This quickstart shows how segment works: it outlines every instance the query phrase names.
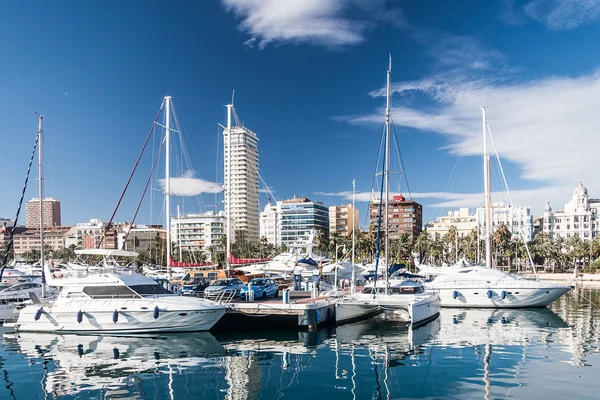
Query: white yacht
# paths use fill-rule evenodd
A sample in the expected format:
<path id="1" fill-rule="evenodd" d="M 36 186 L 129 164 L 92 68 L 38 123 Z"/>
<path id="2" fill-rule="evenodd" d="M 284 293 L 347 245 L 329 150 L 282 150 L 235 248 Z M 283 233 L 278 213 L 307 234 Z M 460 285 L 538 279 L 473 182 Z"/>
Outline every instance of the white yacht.
<path id="1" fill-rule="evenodd" d="M 21 308 L 23 308 L 26 304 L 31 302 L 31 294 L 33 294 L 39 298 L 42 297 L 42 284 L 40 278 L 31 281 L 19 283 L 0 290 L 0 322 L 1 322 L 7 319 L 17 317 Z M 55 288 L 49 288 L 46 294 L 47 297 L 54 297 L 59 291 Z"/>
<path id="2" fill-rule="evenodd" d="M 226 306 L 209 300 L 188 296 L 178 296 L 167 290 L 153 279 L 134 273 L 108 273 L 92 274 L 82 277 L 66 277 L 61 279 L 53 278 L 46 272 L 48 285 L 61 287 L 61 291 L 55 301 L 33 304 L 22 309 L 16 321 L 5 322 L 4 326 L 12 327 L 20 331 L 51 332 L 57 331 L 83 333 L 137 333 L 209 330 L 225 313 Z"/>
<path id="3" fill-rule="evenodd" d="M 567 292 L 571 288 L 550 282 L 529 279 L 503 272 L 497 269 L 478 266 L 474 266 L 439 276 L 426 285 L 438 293 L 443 307 L 465 307 L 498 308 L 546 307 Z"/>

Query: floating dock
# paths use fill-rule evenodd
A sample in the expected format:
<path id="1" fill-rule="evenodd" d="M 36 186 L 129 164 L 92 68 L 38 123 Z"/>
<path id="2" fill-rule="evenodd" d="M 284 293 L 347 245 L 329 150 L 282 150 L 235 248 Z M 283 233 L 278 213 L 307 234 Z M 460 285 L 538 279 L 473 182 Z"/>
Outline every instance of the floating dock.
<path id="1" fill-rule="evenodd" d="M 335 307 L 336 299 L 329 296 L 310 298 L 311 292 L 303 291 L 290 291 L 289 303 L 284 303 L 281 298 L 250 302 L 237 300 L 228 304 L 228 310 L 221 320 L 215 325 L 214 329 L 218 330 L 226 328 L 240 328 L 248 326 L 261 327 L 295 326 L 301 329 L 313 330 L 322 325 L 333 324 L 335 320 Z"/>

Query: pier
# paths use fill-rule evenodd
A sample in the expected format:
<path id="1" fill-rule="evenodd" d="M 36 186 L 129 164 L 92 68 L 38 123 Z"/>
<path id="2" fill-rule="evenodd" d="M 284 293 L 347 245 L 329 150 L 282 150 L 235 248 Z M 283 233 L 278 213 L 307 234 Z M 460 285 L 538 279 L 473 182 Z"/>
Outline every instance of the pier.
<path id="1" fill-rule="evenodd" d="M 278 327 L 284 325 L 288 327 L 295 326 L 300 329 L 313 330 L 321 326 L 335 323 L 335 307 L 336 299 L 328 296 L 322 297 L 309 297 L 312 292 L 304 291 L 290 291 L 289 303 L 285 303 L 281 298 L 250 302 L 237 300 L 228 304 L 228 309 L 225 315 L 215 326 L 214 330 L 237 328 L 252 326 L 268 328 L 274 326 Z"/>

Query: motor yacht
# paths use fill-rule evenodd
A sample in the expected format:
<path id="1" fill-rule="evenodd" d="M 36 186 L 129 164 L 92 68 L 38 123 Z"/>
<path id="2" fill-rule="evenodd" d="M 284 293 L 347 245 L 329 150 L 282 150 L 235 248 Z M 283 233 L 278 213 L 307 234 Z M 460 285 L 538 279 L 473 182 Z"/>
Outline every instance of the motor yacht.
<path id="1" fill-rule="evenodd" d="M 545 307 L 566 293 L 570 288 L 566 286 L 544 281 L 529 279 L 506 273 L 497 269 L 478 266 L 474 266 L 439 276 L 426 285 L 437 292 L 441 300 L 442 307 L 463 307 L 504 308 Z"/>
<path id="2" fill-rule="evenodd" d="M 135 273 L 101 273 L 78 277 L 53 278 L 46 267 L 48 285 L 62 288 L 55 301 L 42 302 L 38 301 L 22 309 L 16 321 L 6 321 L 4 325 L 20 331 L 51 332 L 60 331 L 82 333 L 137 333 L 187 331 L 207 331 L 225 314 L 226 306 L 210 300 L 176 295 L 166 289 L 154 279 Z"/>

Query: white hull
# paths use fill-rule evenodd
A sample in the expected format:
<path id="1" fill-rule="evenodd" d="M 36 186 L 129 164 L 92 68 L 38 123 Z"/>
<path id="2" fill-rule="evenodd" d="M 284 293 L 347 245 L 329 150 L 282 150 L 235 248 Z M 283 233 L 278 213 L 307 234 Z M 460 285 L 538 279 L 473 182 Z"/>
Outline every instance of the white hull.
<path id="1" fill-rule="evenodd" d="M 365 301 L 367 302 L 349 301 L 341 301 L 336 304 L 336 323 L 341 324 L 364 319 L 377 314 L 383 311 L 377 302 L 373 302 Z"/>
<path id="2" fill-rule="evenodd" d="M 131 299 L 81 300 L 63 299 L 47 306 L 41 305 L 31 305 L 24 308 L 14 326 L 18 331 L 43 332 L 110 333 L 145 333 L 168 332 L 201 331 L 209 330 L 225 313 L 226 307 L 203 299 L 189 298 L 171 295 L 157 298 L 153 297 Z M 156 306 L 160 310 L 156 319 L 154 310 Z M 113 322 L 117 311 L 117 322 Z M 81 314 L 81 322 L 77 321 Z M 40 308 L 42 312 L 38 314 Z"/>
<path id="3" fill-rule="evenodd" d="M 371 295 L 359 294 L 355 296 L 340 300 L 336 305 L 336 323 L 345 323 L 369 317 L 383 311 L 393 313 L 398 320 L 402 320 L 411 323 L 417 323 L 428 320 L 434 317 L 439 313 L 441 305 L 437 294 L 430 293 L 426 293 L 415 296 L 407 295 L 384 295 L 380 294 L 375 297 Z"/>
<path id="4" fill-rule="evenodd" d="M 569 288 L 564 286 L 552 287 L 538 287 L 534 288 L 494 285 L 482 287 L 470 287 L 440 288 L 432 287 L 440 296 L 442 307 L 461 307 L 484 308 L 516 308 L 539 307 L 546 307 L 567 292 Z"/>
<path id="5" fill-rule="evenodd" d="M 19 315 L 19 311 L 16 307 L 18 303 L 9 303 L 5 304 L 0 304 L 0 322 L 1 322 L 7 319 L 16 317 Z"/>

